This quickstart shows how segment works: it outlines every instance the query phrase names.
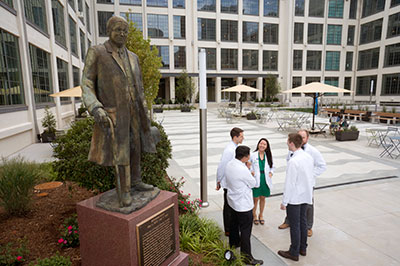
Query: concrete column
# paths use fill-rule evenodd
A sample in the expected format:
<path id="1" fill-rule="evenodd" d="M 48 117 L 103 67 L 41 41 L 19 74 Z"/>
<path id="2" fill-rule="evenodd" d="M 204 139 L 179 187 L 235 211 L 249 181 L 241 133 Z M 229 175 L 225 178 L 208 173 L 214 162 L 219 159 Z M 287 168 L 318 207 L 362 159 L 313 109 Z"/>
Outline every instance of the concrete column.
<path id="1" fill-rule="evenodd" d="M 175 101 L 175 77 L 170 77 L 169 80 L 169 88 L 170 98 L 174 103 Z"/>
<path id="2" fill-rule="evenodd" d="M 216 93 L 215 97 L 216 103 L 221 103 L 221 77 L 216 77 L 215 86 L 215 93 Z"/>
<path id="3" fill-rule="evenodd" d="M 199 77 L 192 77 L 192 79 L 194 86 L 194 92 L 192 98 L 192 103 L 194 103 L 196 98 L 199 91 Z"/>
<path id="4" fill-rule="evenodd" d="M 261 91 L 256 93 L 256 97 L 259 99 L 262 98 L 262 94 L 263 86 L 262 88 L 263 81 L 262 83 L 263 79 L 262 77 L 258 77 L 257 80 L 257 89 L 261 90 Z"/>

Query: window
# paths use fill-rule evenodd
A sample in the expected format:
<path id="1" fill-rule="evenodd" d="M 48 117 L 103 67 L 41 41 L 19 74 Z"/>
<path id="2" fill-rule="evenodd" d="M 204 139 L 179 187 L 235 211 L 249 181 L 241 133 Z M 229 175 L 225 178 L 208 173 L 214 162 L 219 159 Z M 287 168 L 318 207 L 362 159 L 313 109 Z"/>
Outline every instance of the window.
<path id="1" fill-rule="evenodd" d="M 295 3 L 295 16 L 304 16 L 304 0 L 296 0 Z"/>
<path id="2" fill-rule="evenodd" d="M 338 45 L 342 44 L 341 43 L 342 27 L 341 25 L 328 25 L 327 34 L 327 44 Z"/>
<path id="3" fill-rule="evenodd" d="M 391 45 L 387 45 L 385 48 L 385 54 L 384 67 L 389 67 L 396 66 L 400 65 L 400 43 L 398 43 Z"/>
<path id="4" fill-rule="evenodd" d="M 174 34 L 174 38 L 180 39 L 184 39 L 186 37 L 185 34 L 185 16 L 173 16 L 173 20 L 174 26 L 173 24 Z"/>
<path id="5" fill-rule="evenodd" d="M 214 19 L 212 19 L 198 18 L 198 40 L 210 40 L 215 41 L 216 39 L 216 20 Z"/>
<path id="6" fill-rule="evenodd" d="M 387 38 L 395 37 L 400 35 L 400 13 L 397 13 L 390 16 L 389 17 L 387 33 Z"/>
<path id="7" fill-rule="evenodd" d="M 48 33 L 47 25 L 46 10 L 45 1 L 43 0 L 24 0 L 24 6 L 26 19 L 35 25 L 44 32 Z"/>
<path id="8" fill-rule="evenodd" d="M 130 22 L 131 20 L 134 24 L 134 27 L 138 29 L 143 32 L 143 28 L 142 15 L 141 13 L 126 13 L 122 15 L 125 19 L 127 17 Z"/>
<path id="9" fill-rule="evenodd" d="M 32 74 L 32 78 L 34 93 L 35 103 L 45 103 L 52 102 L 52 98 L 48 95 L 53 93 L 51 78 L 52 74 L 51 73 L 50 57 L 48 53 L 41 49 L 34 46 L 30 44 L 29 46 L 31 63 Z"/>
<path id="10" fill-rule="evenodd" d="M 370 95 L 371 87 L 371 83 L 373 80 L 373 84 L 372 95 L 376 95 L 377 77 L 376 75 L 373 76 L 369 76 L 357 77 L 356 91 L 356 95 Z"/>
<path id="11" fill-rule="evenodd" d="M 90 14 L 89 7 L 85 2 L 86 21 L 86 26 L 89 33 L 91 33 L 90 24 Z"/>
<path id="12" fill-rule="evenodd" d="M 360 44 L 363 44 L 372 42 L 377 41 L 381 39 L 382 25 L 382 23 L 383 19 L 379 19 L 374 21 L 361 25 L 360 42 Z"/>
<path id="13" fill-rule="evenodd" d="M 237 70 L 238 68 L 238 50 L 236 49 L 226 49 L 222 48 L 221 51 L 221 69 L 224 70 Z"/>
<path id="14" fill-rule="evenodd" d="M 310 0 L 309 3 L 309 16 L 312 17 L 324 17 L 324 12 L 325 0 Z"/>
<path id="15" fill-rule="evenodd" d="M 340 65 L 340 52 L 338 51 L 327 51 L 326 53 L 325 70 L 328 71 L 339 71 Z"/>
<path id="16" fill-rule="evenodd" d="M 258 23 L 256 22 L 243 22 L 243 42 L 259 43 L 258 42 Z"/>
<path id="17" fill-rule="evenodd" d="M 58 43 L 66 47 L 65 27 L 64 20 L 64 9 L 63 7 L 58 0 L 52 0 L 52 6 L 53 24 L 55 39 Z"/>
<path id="18" fill-rule="evenodd" d="M 358 70 L 362 70 L 378 68 L 379 58 L 379 49 L 381 48 L 373 48 L 375 49 L 370 49 L 362 51 L 359 52 L 358 59 Z"/>
<path id="19" fill-rule="evenodd" d="M 81 29 L 80 32 L 80 41 L 81 53 L 81 57 L 82 61 L 84 61 L 86 53 L 85 39 L 85 35 L 83 31 Z"/>
<path id="20" fill-rule="evenodd" d="M 264 0 L 264 16 L 273 17 L 278 17 L 279 15 L 279 1 L 277 0 Z"/>
<path id="21" fill-rule="evenodd" d="M 352 66 L 353 62 L 353 52 L 346 52 L 346 56 L 345 69 L 347 71 L 351 71 L 353 70 Z"/>
<path id="22" fill-rule="evenodd" d="M 206 55 L 206 69 L 213 70 L 217 69 L 216 68 L 216 48 L 199 48 L 199 52 L 200 50 L 201 49 L 205 49 Z"/>
<path id="23" fill-rule="evenodd" d="M 354 45 L 354 41 L 355 27 L 354 25 L 349 25 L 348 28 L 347 41 L 347 45 Z"/>
<path id="24" fill-rule="evenodd" d="M 350 0 L 349 18 L 352 19 L 356 19 L 357 11 L 357 4 L 358 0 Z"/>
<path id="25" fill-rule="evenodd" d="M 329 0 L 328 13 L 328 17 L 331 18 L 343 18 L 343 12 L 344 4 L 344 0 Z"/>
<path id="26" fill-rule="evenodd" d="M 237 42 L 238 40 L 238 23 L 237 21 L 225 20 L 221 20 L 221 40 L 224 41 L 232 41 Z"/>
<path id="27" fill-rule="evenodd" d="M 334 86 L 337 87 L 339 86 L 339 78 L 337 77 L 325 77 L 324 83 L 328 85 Z M 338 93 L 324 93 L 325 96 L 338 96 Z"/>
<path id="28" fill-rule="evenodd" d="M 1 29 L 0 30 L 0 74 L 0 107 L 5 105 L 9 105 L 24 104 L 24 92 L 22 78 L 18 40 L 18 38 L 11 34 Z"/>
<path id="29" fill-rule="evenodd" d="M 162 62 L 162 68 L 169 68 L 170 64 L 169 55 L 169 46 L 157 46 L 158 51 L 160 58 L 161 56 Z"/>
<path id="30" fill-rule="evenodd" d="M 70 44 L 70 48 L 72 53 L 77 56 L 77 36 L 76 27 L 76 23 L 69 15 L 69 20 Z"/>
<path id="31" fill-rule="evenodd" d="M 292 80 L 292 88 L 294 88 L 298 87 L 302 85 L 302 77 L 293 77 Z M 301 92 L 300 94 L 299 92 L 300 95 L 295 95 L 297 96 L 301 96 Z M 294 95 L 292 94 L 292 96 L 296 96 Z"/>
<path id="32" fill-rule="evenodd" d="M 78 0 L 78 11 L 81 12 L 83 11 L 83 1 L 85 0 Z"/>
<path id="33" fill-rule="evenodd" d="M 125 5 L 134 5 L 141 6 L 142 2 L 142 0 L 120 0 L 120 4 Z"/>
<path id="34" fill-rule="evenodd" d="M 264 49 L 263 54 L 263 71 L 277 71 L 278 69 L 278 51 L 265 51 Z"/>
<path id="35" fill-rule="evenodd" d="M 308 24 L 308 44 L 322 44 L 323 26 L 323 24 Z"/>
<path id="36" fill-rule="evenodd" d="M 174 46 L 174 64 L 175 68 L 186 68 L 186 47 L 182 46 Z"/>
<path id="37" fill-rule="evenodd" d="M 302 70 L 302 61 L 303 51 L 301 50 L 294 50 L 293 53 L 293 70 Z"/>
<path id="38" fill-rule="evenodd" d="M 71 6 L 74 11 L 75 11 L 75 0 L 68 0 L 68 4 Z"/>
<path id="39" fill-rule="evenodd" d="M 306 77 L 306 81 L 305 84 L 308 84 L 314 82 L 320 82 L 320 77 Z"/>
<path id="40" fill-rule="evenodd" d="M 311 50 L 307 51 L 307 55 L 306 70 L 321 70 L 321 51 L 309 51 Z"/>
<path id="41" fill-rule="evenodd" d="M 400 95 L 400 73 L 397 73 L 393 74 L 389 74 L 383 75 L 382 80 L 383 84 L 382 85 L 382 91 L 381 95 Z"/>
<path id="42" fill-rule="evenodd" d="M 349 90 L 351 90 L 351 79 L 353 78 L 349 77 L 345 77 L 344 80 L 344 84 L 343 88 Z M 348 96 L 350 95 L 350 93 L 346 93 L 343 95 Z"/>
<path id="43" fill-rule="evenodd" d="M 148 36 L 151 38 L 168 38 L 168 15 L 164 15 L 148 14 Z"/>
<path id="44" fill-rule="evenodd" d="M 258 70 L 258 50 L 248 50 L 244 49 L 243 52 L 242 60 L 243 62 L 243 70 Z"/>
<path id="45" fill-rule="evenodd" d="M 303 43 L 303 38 L 304 24 L 302 23 L 295 23 L 294 26 L 294 43 Z"/>
<path id="46" fill-rule="evenodd" d="M 113 4 L 114 2 L 114 0 L 97 0 L 97 3 L 109 4 Z M 70 1 L 72 0 L 68 0 Z"/>
<path id="47" fill-rule="evenodd" d="M 0 0 L 2 2 L 6 4 L 10 7 L 13 8 L 13 0 Z M 1 102 L 0 104 L 1 106 Z"/>
<path id="48" fill-rule="evenodd" d="M 114 13 L 112 12 L 98 11 L 98 17 L 99 35 L 101 37 L 107 37 L 106 25 L 108 20 L 108 19 L 112 17 Z"/>
<path id="49" fill-rule="evenodd" d="M 79 68 L 78 68 L 74 66 L 72 67 L 73 71 L 73 86 L 75 87 L 80 85 L 80 73 Z"/>
<path id="50" fill-rule="evenodd" d="M 400 0 L 391 0 L 391 7 L 393 7 L 399 5 L 400 5 Z"/>
<path id="51" fill-rule="evenodd" d="M 259 0 L 243 0 L 243 14 L 246 15 L 259 15 Z"/>
<path id="52" fill-rule="evenodd" d="M 263 38 L 263 42 L 267 44 L 278 44 L 279 29 L 279 25 L 278 24 L 274 24 L 264 23 Z"/>
<path id="53" fill-rule="evenodd" d="M 176 8 L 185 8 L 185 0 L 173 0 L 173 7 Z"/>
<path id="54" fill-rule="evenodd" d="M 230 13 L 237 14 L 238 12 L 238 0 L 221 0 L 221 13 Z"/>
<path id="55" fill-rule="evenodd" d="M 215 12 L 216 10 L 216 1 L 214 0 L 197 0 L 197 7 L 199 11 L 210 11 Z"/>
<path id="56" fill-rule="evenodd" d="M 56 59 L 57 67 L 58 79 L 58 83 L 59 91 L 61 91 L 65 90 L 69 88 L 69 84 L 68 79 L 69 79 L 68 70 L 68 63 L 64 61 L 59 58 Z M 61 97 L 61 99 L 62 101 L 69 100 L 67 97 Z"/>
<path id="57" fill-rule="evenodd" d="M 382 11 L 384 10 L 386 0 L 365 0 L 363 1 L 362 12 L 362 18 L 369 16 Z"/>
<path id="58" fill-rule="evenodd" d="M 168 0 L 147 0 L 147 6 L 160 7 L 168 7 Z"/>

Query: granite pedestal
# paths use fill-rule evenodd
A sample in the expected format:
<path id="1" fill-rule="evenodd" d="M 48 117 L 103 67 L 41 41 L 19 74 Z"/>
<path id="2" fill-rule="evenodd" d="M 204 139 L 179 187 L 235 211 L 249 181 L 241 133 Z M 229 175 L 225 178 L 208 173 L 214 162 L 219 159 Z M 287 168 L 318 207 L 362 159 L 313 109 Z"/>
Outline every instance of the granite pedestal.
<path id="1" fill-rule="evenodd" d="M 107 211 L 95 206 L 100 194 L 77 204 L 77 208 L 80 237 L 80 247 L 82 262 L 82 266 L 125 266 L 148 265 L 188 265 L 188 255 L 179 251 L 179 228 L 177 194 L 165 191 L 161 191 L 158 196 L 143 208 L 130 214 L 125 214 Z"/>

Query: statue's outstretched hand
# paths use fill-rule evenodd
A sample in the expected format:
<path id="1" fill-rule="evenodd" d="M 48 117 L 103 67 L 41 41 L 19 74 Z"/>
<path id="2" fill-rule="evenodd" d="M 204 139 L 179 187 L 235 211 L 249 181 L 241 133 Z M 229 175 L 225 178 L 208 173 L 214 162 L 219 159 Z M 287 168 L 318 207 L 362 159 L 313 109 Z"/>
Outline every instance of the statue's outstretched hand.
<path id="1" fill-rule="evenodd" d="M 94 113 L 94 117 L 95 121 L 99 124 L 104 128 L 106 128 L 110 127 L 109 121 L 108 118 L 109 117 L 106 111 L 102 108 L 97 108 Z"/>

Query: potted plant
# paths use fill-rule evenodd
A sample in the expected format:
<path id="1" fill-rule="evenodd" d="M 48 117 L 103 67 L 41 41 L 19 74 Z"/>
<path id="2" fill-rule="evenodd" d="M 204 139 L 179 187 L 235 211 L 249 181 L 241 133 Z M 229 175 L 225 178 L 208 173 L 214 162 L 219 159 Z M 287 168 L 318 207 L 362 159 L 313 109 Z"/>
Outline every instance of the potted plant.
<path id="1" fill-rule="evenodd" d="M 159 96 L 155 101 L 156 106 L 154 106 L 153 111 L 155 113 L 162 113 L 163 111 L 163 107 L 164 103 Z"/>
<path id="2" fill-rule="evenodd" d="M 350 128 L 346 127 L 345 128 L 341 128 L 335 132 L 335 136 L 336 140 L 340 141 L 344 141 L 357 140 L 359 136 L 359 132 L 357 128 L 358 127 L 352 126 Z"/>
<path id="3" fill-rule="evenodd" d="M 254 111 L 250 111 L 252 112 L 246 114 L 247 121 L 248 120 L 255 120 L 257 119 L 259 115 Z"/>
<path id="4" fill-rule="evenodd" d="M 78 116 L 79 118 L 86 117 L 87 115 L 86 113 L 87 109 L 82 103 L 81 105 L 78 109 Z"/>
<path id="5" fill-rule="evenodd" d="M 56 120 L 53 114 L 50 110 L 48 106 L 46 106 L 45 111 L 45 115 L 41 122 L 42 122 L 42 126 L 44 129 L 43 133 L 41 135 L 41 139 L 43 143 L 46 143 L 51 142 L 55 140 L 56 124 Z"/>
<path id="6" fill-rule="evenodd" d="M 189 103 L 190 104 L 192 100 L 192 97 L 194 93 L 194 84 L 191 77 L 189 77 L 188 73 L 184 70 L 178 78 L 176 84 L 175 92 L 176 94 L 176 98 L 179 103 L 181 103 L 181 111 L 184 112 L 190 112 L 191 110 Z"/>

